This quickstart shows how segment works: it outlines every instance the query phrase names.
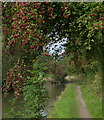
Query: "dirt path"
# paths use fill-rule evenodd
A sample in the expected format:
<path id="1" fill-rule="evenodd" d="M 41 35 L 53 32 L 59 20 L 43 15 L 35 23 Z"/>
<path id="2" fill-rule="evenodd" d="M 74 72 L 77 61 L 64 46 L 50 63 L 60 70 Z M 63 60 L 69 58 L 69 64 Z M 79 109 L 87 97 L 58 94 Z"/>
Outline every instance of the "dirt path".
<path id="1" fill-rule="evenodd" d="M 78 106 L 78 113 L 80 118 L 87 118 L 91 118 L 89 113 L 86 107 L 86 105 L 82 97 L 81 90 L 80 91 L 80 86 L 77 86 L 77 94 L 76 99 Z M 87 119 L 89 120 L 91 119 Z"/>

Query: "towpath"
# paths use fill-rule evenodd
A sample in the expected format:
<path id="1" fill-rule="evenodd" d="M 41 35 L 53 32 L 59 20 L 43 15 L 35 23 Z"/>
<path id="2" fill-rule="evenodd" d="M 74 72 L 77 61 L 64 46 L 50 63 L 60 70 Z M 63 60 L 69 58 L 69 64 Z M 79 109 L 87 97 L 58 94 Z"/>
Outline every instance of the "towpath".
<path id="1" fill-rule="evenodd" d="M 88 120 L 90 120 L 90 118 L 91 118 L 86 106 L 85 102 L 82 96 L 81 89 L 80 91 L 80 86 L 77 86 L 77 93 L 76 100 L 78 108 L 78 114 L 80 118 L 88 118 Z"/>

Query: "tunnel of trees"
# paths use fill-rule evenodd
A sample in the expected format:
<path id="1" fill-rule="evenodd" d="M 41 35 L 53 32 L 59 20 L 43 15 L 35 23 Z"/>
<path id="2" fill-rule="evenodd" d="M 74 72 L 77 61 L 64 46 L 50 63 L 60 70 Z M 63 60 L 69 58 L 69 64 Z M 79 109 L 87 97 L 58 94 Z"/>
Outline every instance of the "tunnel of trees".
<path id="1" fill-rule="evenodd" d="M 32 118 L 41 118 L 41 110 L 44 109 L 44 102 L 46 98 L 45 93 L 46 92 L 43 86 L 44 82 L 43 78 L 50 73 L 56 78 L 61 79 L 59 74 L 62 71 L 61 75 L 70 74 L 72 73 L 81 74 L 86 78 L 83 82 L 87 83 L 91 88 L 92 82 L 95 88 L 99 95 L 101 91 L 102 78 L 104 78 L 103 70 L 104 44 L 104 2 L 39 2 L 41 3 L 35 2 L 3 2 L 2 5 L 2 13 L 3 17 L 2 24 L 3 33 L 2 48 L 3 78 L 2 83 L 4 96 L 7 96 L 10 90 L 13 90 L 17 98 L 22 94 L 24 95 L 24 101 L 26 105 L 26 108 L 29 108 L 29 110 L 23 112 L 20 116 L 26 116 Z M 65 51 L 62 55 L 57 54 L 58 50 L 57 50 L 55 55 L 50 55 L 47 46 L 50 42 L 56 43 L 64 38 L 67 38 L 67 42 L 63 46 L 65 47 Z M 94 82 L 95 75 L 99 75 L 101 78 Z M 87 79 L 90 73 L 91 79 Z M 43 48 L 47 48 L 44 50 Z"/>

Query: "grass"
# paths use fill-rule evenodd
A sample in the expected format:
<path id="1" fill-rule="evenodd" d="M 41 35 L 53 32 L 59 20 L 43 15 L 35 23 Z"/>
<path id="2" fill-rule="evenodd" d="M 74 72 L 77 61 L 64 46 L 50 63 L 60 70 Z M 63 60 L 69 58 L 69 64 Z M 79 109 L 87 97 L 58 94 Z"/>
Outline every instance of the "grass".
<path id="1" fill-rule="evenodd" d="M 82 94 L 88 109 L 90 113 L 92 118 L 102 118 L 102 99 L 98 97 L 93 94 L 93 91 L 89 90 L 89 86 L 83 86 L 82 84 L 81 88 Z"/>
<path id="2" fill-rule="evenodd" d="M 77 113 L 76 108 L 76 103 L 75 99 L 76 93 L 76 86 L 74 85 L 69 85 L 65 90 L 60 99 L 56 102 L 52 111 L 52 113 L 49 113 L 48 118 L 76 118 L 77 114 L 75 113 Z"/>

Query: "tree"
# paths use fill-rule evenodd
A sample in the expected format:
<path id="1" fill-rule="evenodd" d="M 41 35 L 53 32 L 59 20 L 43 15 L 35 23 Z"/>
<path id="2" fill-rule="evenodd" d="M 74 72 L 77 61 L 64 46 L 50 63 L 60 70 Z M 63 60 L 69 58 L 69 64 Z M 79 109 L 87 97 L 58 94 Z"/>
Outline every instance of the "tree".
<path id="1" fill-rule="evenodd" d="M 21 84 L 28 81 L 27 76 L 32 73 L 27 71 L 29 70 L 33 70 L 33 60 L 37 58 L 42 52 L 43 50 L 43 46 L 47 45 L 50 41 L 56 42 L 62 39 L 67 37 L 68 39 L 66 47 L 66 55 L 68 55 L 72 54 L 73 56 L 72 60 L 73 60 L 76 66 L 76 68 L 80 68 L 81 66 L 86 69 L 86 66 L 91 63 L 93 59 L 98 59 L 102 66 L 103 66 L 103 58 L 102 53 L 103 55 L 104 39 L 104 33 L 103 28 L 104 30 L 103 23 L 104 19 L 103 12 L 104 2 L 86 3 L 80 2 L 82 3 L 74 2 L 64 2 L 66 3 L 60 2 L 44 2 L 40 3 L 30 2 L 14 2 L 10 3 L 3 3 L 3 38 L 3 49 L 4 63 L 2 64 L 5 64 L 5 58 L 9 60 L 7 61 L 6 65 L 10 64 L 10 60 L 13 64 L 2 71 L 6 74 L 2 77 L 4 78 L 3 83 L 3 90 L 5 94 L 12 88 L 13 88 L 17 96 L 19 93 L 19 89 L 21 88 Z M 83 66 L 83 62 L 84 62 L 84 66 Z"/>

